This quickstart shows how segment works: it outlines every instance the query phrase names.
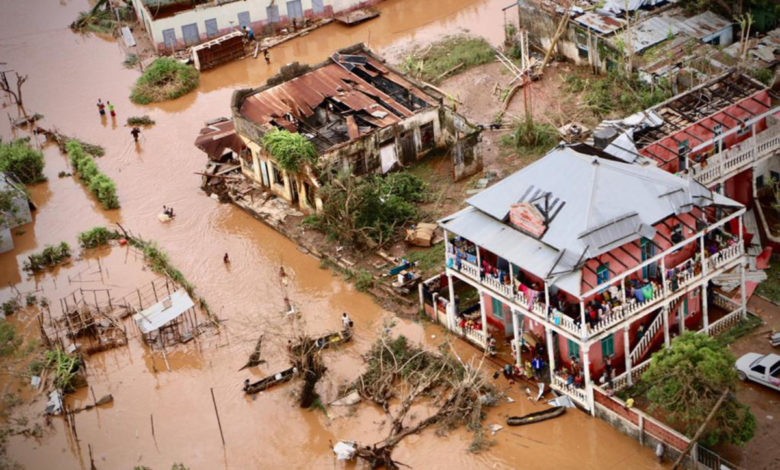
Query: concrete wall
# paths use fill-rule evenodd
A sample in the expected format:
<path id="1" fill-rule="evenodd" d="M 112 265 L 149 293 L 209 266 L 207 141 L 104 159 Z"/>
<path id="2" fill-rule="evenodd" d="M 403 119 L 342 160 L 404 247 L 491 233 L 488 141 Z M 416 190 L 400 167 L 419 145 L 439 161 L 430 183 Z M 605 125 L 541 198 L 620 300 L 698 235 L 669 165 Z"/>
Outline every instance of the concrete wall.
<path id="1" fill-rule="evenodd" d="M 153 19 L 150 8 L 143 4 L 143 0 L 131 0 L 140 23 L 143 24 L 152 42 L 160 52 L 169 51 L 164 42 L 163 30 L 173 29 L 176 36 L 176 49 L 186 47 L 181 26 L 196 23 L 201 42 L 210 39 L 207 35 L 206 20 L 216 19 L 218 31 L 217 35 L 221 35 L 239 28 L 238 13 L 249 12 L 251 26 L 256 35 L 262 34 L 266 28 L 281 28 L 291 23 L 286 0 L 273 1 L 278 8 L 279 23 L 269 24 L 266 8 L 271 4 L 272 0 L 242 0 L 221 4 L 204 4 L 163 18 Z M 300 0 L 305 18 L 329 17 L 337 13 L 372 4 L 380 0 L 323 0 L 324 11 L 314 14 L 312 0 Z"/>

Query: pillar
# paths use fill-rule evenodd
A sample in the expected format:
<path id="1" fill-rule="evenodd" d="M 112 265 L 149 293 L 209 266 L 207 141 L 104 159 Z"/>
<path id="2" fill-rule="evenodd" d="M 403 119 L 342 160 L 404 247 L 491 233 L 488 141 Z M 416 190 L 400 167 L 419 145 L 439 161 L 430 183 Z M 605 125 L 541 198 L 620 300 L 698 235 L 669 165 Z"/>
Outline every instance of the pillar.
<path id="1" fill-rule="evenodd" d="M 448 282 L 449 300 L 447 312 L 448 322 L 449 324 L 447 325 L 448 329 L 453 329 L 455 322 L 455 300 L 453 280 L 453 276 L 449 274 L 447 276 Z"/>
<path id="2" fill-rule="evenodd" d="M 480 300 L 480 308 L 482 327 L 482 331 L 484 335 L 487 341 L 487 323 L 486 318 L 485 301 L 483 293 L 481 289 L 478 289 Z M 488 344 L 483 345 L 486 347 Z"/>
<path id="3" fill-rule="evenodd" d="M 629 331 L 629 327 L 627 324 L 624 328 L 624 347 L 625 361 L 625 365 L 627 376 L 627 382 L 629 386 L 633 385 L 631 372 L 632 368 L 632 364 L 630 352 Z"/>
<path id="4" fill-rule="evenodd" d="M 593 403 L 593 385 L 591 381 L 590 367 L 589 350 L 589 345 L 580 345 L 585 347 L 585 351 L 583 359 L 583 365 L 585 376 L 585 380 L 586 392 L 588 399 L 588 407 L 592 415 L 595 415 L 595 411 Z"/>
<path id="5" fill-rule="evenodd" d="M 554 350 L 552 329 L 548 326 L 545 326 L 546 340 L 546 347 L 548 354 L 548 358 L 550 374 L 550 382 L 552 383 L 554 380 L 553 375 L 554 377 L 555 365 Z"/>
<path id="6" fill-rule="evenodd" d="M 544 285 L 545 305 L 545 316 L 549 322 L 550 319 L 550 305 L 549 286 L 547 282 L 545 281 Z"/>
<path id="7" fill-rule="evenodd" d="M 512 309 L 513 329 L 513 343 L 515 346 L 515 354 L 516 364 L 518 368 L 522 368 L 521 349 L 521 338 L 520 319 L 518 314 L 516 310 Z"/>
<path id="8" fill-rule="evenodd" d="M 664 298 L 667 298 L 669 294 L 667 285 L 666 270 L 665 259 L 663 256 L 660 261 L 661 267 L 662 292 Z"/>
<path id="9" fill-rule="evenodd" d="M 684 313 L 682 310 L 682 303 L 680 303 L 677 307 L 677 313 L 679 325 L 678 326 L 679 330 L 679 334 L 682 335 L 685 331 L 685 320 Z M 688 297 L 688 293 L 684 293 L 686 294 L 679 298 Z"/>
<path id="10" fill-rule="evenodd" d="M 747 298 L 746 300 L 745 277 L 745 264 L 744 259 L 740 264 L 740 305 L 742 317 L 745 318 L 747 313 L 746 308 L 746 304 Z"/>
<path id="11" fill-rule="evenodd" d="M 700 237 L 700 255 L 701 271 L 702 277 L 705 277 L 707 273 L 707 262 L 705 248 L 704 243 L 705 231 Z"/>
<path id="12" fill-rule="evenodd" d="M 581 338 L 583 339 L 587 338 L 585 315 L 584 300 L 580 300 L 579 304 L 580 304 L 581 327 Z"/>
<path id="13" fill-rule="evenodd" d="M 663 317 L 664 337 L 664 341 L 665 347 L 670 347 L 669 320 L 669 310 L 668 305 L 664 305 L 662 312 Z"/>
<path id="14" fill-rule="evenodd" d="M 703 327 L 705 334 L 709 334 L 708 304 L 708 292 L 707 283 L 705 282 L 702 286 L 701 296 L 702 310 Z"/>
<path id="15" fill-rule="evenodd" d="M 738 230 L 739 244 L 742 245 L 744 244 L 743 235 L 743 217 L 741 214 L 738 218 Z M 743 245 L 743 248 L 745 252 L 747 251 Z"/>

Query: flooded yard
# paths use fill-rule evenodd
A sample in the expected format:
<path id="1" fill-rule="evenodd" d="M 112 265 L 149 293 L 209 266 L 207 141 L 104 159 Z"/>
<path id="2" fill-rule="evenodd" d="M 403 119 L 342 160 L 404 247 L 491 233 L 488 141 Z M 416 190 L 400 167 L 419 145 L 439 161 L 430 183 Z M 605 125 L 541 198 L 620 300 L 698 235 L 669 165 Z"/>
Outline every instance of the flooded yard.
<path id="1" fill-rule="evenodd" d="M 8 285 L 55 301 L 76 288 L 101 283 L 120 296 L 155 277 L 132 249 L 120 247 L 98 251 L 50 272 L 30 277 L 20 269 L 26 255 L 63 240 L 75 247 L 77 234 L 94 226 L 120 224 L 163 248 L 223 323 L 220 330 L 168 352 L 169 372 L 159 354 L 150 352 L 133 333 L 127 346 L 92 356 L 87 361 L 89 382 L 96 395 L 113 394 L 114 404 L 75 415 L 79 442 L 75 443 L 58 417 L 40 438 L 13 436 L 6 445 L 9 457 L 29 469 L 89 469 L 89 445 L 98 469 L 129 468 L 139 464 L 162 470 L 179 461 L 193 469 L 236 468 L 332 468 L 334 460 L 330 445 L 341 439 L 358 439 L 368 444 L 386 433 L 383 411 L 369 405 L 358 406 L 354 414 L 329 408 L 328 412 L 301 410 L 290 393 L 300 385 L 294 382 L 248 398 L 240 388 L 244 378 L 257 379 L 286 367 L 283 351 L 291 321 L 283 315 L 285 293 L 302 311 L 301 326 L 314 335 L 339 328 L 341 312 L 348 311 L 355 322 L 355 340 L 335 353 L 324 354 L 329 370 L 319 387 L 326 400 L 335 399 L 339 385 L 356 378 L 362 368 L 361 356 L 384 327 L 433 347 L 447 338 L 443 328 L 398 318 L 324 268 L 288 240 L 235 207 L 210 200 L 199 188 L 205 156 L 192 144 L 204 121 L 228 114 L 232 89 L 260 85 L 283 64 L 296 60 L 305 63 L 320 61 L 337 49 L 363 40 L 380 52 L 467 29 L 497 44 L 502 38 L 504 1 L 486 0 L 390 0 L 379 4 L 382 16 L 352 29 L 334 23 L 271 50 L 271 64 L 247 58 L 202 74 L 199 89 L 175 101 L 147 106 L 132 105 L 127 96 L 139 72 L 123 68 L 124 53 L 112 38 L 74 35 L 67 27 L 79 11 L 88 9 L 87 1 L 1 1 L 0 61 L 29 78 L 24 88 L 26 109 L 45 115 L 43 125 L 106 148 L 106 154 L 95 163 L 116 182 L 122 209 L 105 212 L 75 177 L 58 178 L 58 172 L 70 170 L 66 157 L 40 137 L 32 139 L 44 148 L 47 182 L 29 188 L 38 210 L 23 234 L 14 237 L 15 250 L 0 256 L 0 302 L 16 294 Z M 564 417 L 526 428 L 504 429 L 494 436 L 495 445 L 479 455 L 467 452 L 470 435 L 462 429 L 440 438 L 432 430 L 405 440 L 393 455 L 412 468 L 657 468 L 652 452 L 599 420 L 572 409 Z M 505 416 L 534 411 L 542 406 L 529 401 L 516 384 L 506 391 L 515 401 L 490 410 L 486 423 L 504 423 Z M 41 423 L 45 397 L 23 392 L 24 403 L 13 411 Z M 127 116 L 148 114 L 158 124 L 144 130 L 137 145 L 124 124 Z M 237 372 L 264 331 L 268 340 L 262 351 L 267 363 L 249 371 Z M 97 98 L 114 103 L 119 117 L 101 119 L 96 108 Z M 166 225 L 156 219 L 163 205 L 174 206 L 178 217 Z M 88 389 L 82 389 L 68 400 L 77 407 L 93 401 Z M 37 333 L 31 319 L 21 312 L 15 319 L 31 337 Z M 456 350 L 465 357 L 478 354 L 477 350 L 455 339 Z M 0 133 L 4 139 L 27 134 L 11 131 L 5 119 L 0 120 Z M 212 388 L 224 431 L 223 448 L 211 398 Z M 282 265 L 292 282 L 282 287 L 277 275 Z M 29 388 L 26 384 L 4 383 L 8 389 Z M 230 253 L 231 265 L 223 264 L 223 253 Z M 499 387 L 510 387 L 500 378 Z"/>

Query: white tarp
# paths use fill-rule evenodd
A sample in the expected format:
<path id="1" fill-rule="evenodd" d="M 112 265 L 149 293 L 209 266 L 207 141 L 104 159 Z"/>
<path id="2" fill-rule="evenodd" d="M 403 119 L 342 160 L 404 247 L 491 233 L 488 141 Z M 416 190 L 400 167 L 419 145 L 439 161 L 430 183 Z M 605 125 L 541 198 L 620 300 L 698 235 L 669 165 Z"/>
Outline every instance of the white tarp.
<path id="1" fill-rule="evenodd" d="M 180 289 L 168 297 L 139 313 L 134 315 L 133 318 L 141 332 L 145 334 L 158 329 L 173 320 L 177 318 L 189 309 L 193 307 L 194 303 L 184 289 Z"/>
<path id="2" fill-rule="evenodd" d="M 552 406 L 563 406 L 569 408 L 574 408 L 575 406 L 570 397 L 564 395 L 549 401 L 547 403 Z"/>
<path id="3" fill-rule="evenodd" d="M 337 457 L 337 460 L 349 460 L 353 458 L 356 451 L 354 442 L 339 441 L 333 448 L 333 450 Z"/>
<path id="4" fill-rule="evenodd" d="M 391 170 L 394 165 L 398 161 L 394 144 L 390 144 L 384 146 L 380 148 L 380 152 L 382 173 L 384 174 Z"/>

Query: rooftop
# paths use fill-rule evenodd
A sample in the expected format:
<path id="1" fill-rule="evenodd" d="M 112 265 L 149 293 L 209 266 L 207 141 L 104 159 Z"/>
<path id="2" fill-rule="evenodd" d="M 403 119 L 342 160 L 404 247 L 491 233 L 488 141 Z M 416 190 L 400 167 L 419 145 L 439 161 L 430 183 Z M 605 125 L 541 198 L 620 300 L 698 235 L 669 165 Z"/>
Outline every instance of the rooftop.
<path id="1" fill-rule="evenodd" d="M 569 147 L 558 147 L 533 164 L 513 174 L 467 200 L 469 207 L 440 221 L 444 228 L 494 252 L 500 256 L 544 279 L 555 279 L 554 284 L 575 295 L 580 293 L 581 262 L 643 237 L 652 238 L 656 235 L 653 226 L 670 216 L 691 211 L 695 207 L 717 206 L 724 207 L 740 207 L 738 203 L 711 191 L 693 180 L 683 179 L 653 166 L 641 166 L 586 154 Z M 530 205 L 542 216 L 545 228 L 541 235 L 537 237 L 518 228 L 509 222 L 510 211 L 519 204 Z"/>
<path id="2" fill-rule="evenodd" d="M 388 67 L 363 45 L 359 44 L 333 54 L 331 58 L 310 68 L 294 64 L 282 69 L 281 74 L 271 78 L 265 86 L 247 93 L 236 104 L 242 117 L 260 126 L 272 126 L 303 134 L 322 152 L 341 143 L 361 138 L 375 130 L 391 126 L 413 115 L 418 111 L 438 104 L 438 98 L 424 92 L 398 73 Z"/>

